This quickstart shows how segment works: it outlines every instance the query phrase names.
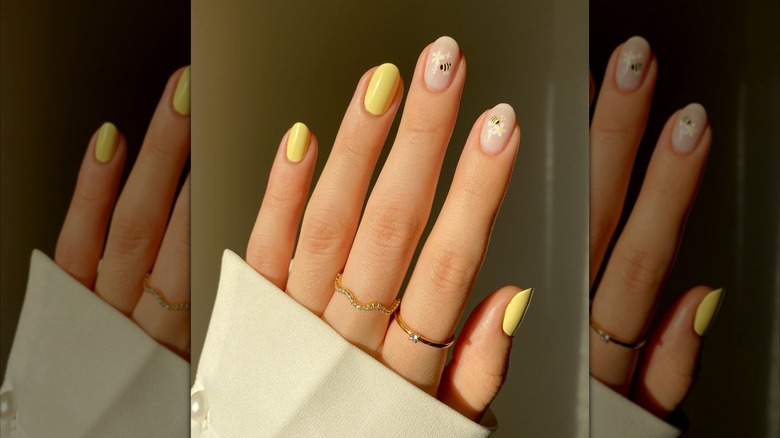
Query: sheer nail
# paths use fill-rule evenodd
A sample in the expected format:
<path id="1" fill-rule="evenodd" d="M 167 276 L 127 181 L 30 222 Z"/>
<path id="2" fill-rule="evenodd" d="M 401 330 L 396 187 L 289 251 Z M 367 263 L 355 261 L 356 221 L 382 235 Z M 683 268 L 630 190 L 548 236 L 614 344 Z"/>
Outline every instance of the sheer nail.
<path id="1" fill-rule="evenodd" d="M 459 63 L 459 47 L 456 41 L 452 37 L 444 36 L 436 40 L 430 48 L 424 76 L 425 84 L 433 91 L 439 91 L 448 88 L 452 81 Z"/>

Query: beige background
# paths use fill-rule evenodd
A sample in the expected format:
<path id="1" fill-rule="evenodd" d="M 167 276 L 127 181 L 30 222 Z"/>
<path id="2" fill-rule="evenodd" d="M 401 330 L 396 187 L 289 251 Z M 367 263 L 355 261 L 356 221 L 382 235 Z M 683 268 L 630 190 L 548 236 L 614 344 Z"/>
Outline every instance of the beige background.
<path id="1" fill-rule="evenodd" d="M 192 270 L 193 374 L 195 369 L 214 300 L 222 251 L 227 247 L 243 255 L 280 137 L 295 121 L 305 121 L 319 137 L 320 151 L 315 181 L 324 164 L 341 119 L 359 77 L 371 67 L 387 61 L 395 63 L 408 83 L 419 53 L 426 44 L 445 34 L 457 39 L 468 61 L 468 74 L 457 125 L 446 158 L 430 224 L 438 213 L 467 133 L 478 114 L 504 100 L 515 107 L 524 134 L 513 180 L 496 224 L 490 250 L 470 303 L 471 307 L 499 285 L 514 283 L 533 286 L 538 290 L 523 326 L 516 336 L 509 379 L 493 406 L 501 425 L 498 436 L 586 436 L 588 419 L 587 364 L 587 268 L 588 162 L 587 2 L 564 0 L 545 2 L 460 2 L 390 3 L 342 2 L 337 6 L 316 1 L 280 2 L 211 2 L 199 0 L 192 2 L 193 91 Z"/>

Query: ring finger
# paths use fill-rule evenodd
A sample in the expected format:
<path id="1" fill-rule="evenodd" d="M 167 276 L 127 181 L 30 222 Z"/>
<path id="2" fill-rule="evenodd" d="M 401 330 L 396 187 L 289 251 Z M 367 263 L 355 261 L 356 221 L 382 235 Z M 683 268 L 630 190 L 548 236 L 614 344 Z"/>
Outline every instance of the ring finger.
<path id="1" fill-rule="evenodd" d="M 463 150 L 448 196 L 434 227 L 424 246 L 404 296 L 404 301 L 396 316 L 396 321 L 390 325 L 381 353 L 382 360 L 392 369 L 431 394 L 436 394 L 446 355 L 446 349 L 435 348 L 415 339 L 414 334 L 442 343 L 450 339 L 459 322 L 484 259 L 494 222 L 510 180 L 520 139 L 520 133 L 512 106 L 501 104 L 483 114 L 475 124 Z M 402 329 L 398 320 L 399 315 L 412 335 Z"/>
<path id="2" fill-rule="evenodd" d="M 428 219 L 442 163 L 456 119 L 460 97 L 465 78 L 465 63 L 460 55 L 458 45 L 452 38 L 442 37 L 423 51 L 418 60 L 395 142 L 369 199 L 343 273 L 342 285 L 352 290 L 356 301 L 381 303 L 388 308 L 395 300 L 422 232 Z M 342 294 L 336 292 L 321 317 L 346 339 L 368 351 L 376 351 L 381 344 L 389 319 L 389 315 L 376 311 L 358 312 Z"/>
<path id="3" fill-rule="evenodd" d="M 635 343 L 641 340 L 653 315 L 659 292 L 673 263 L 688 212 L 694 200 L 709 150 L 711 135 L 704 108 L 697 104 L 691 104 L 671 117 L 661 135 L 652 157 L 637 201 L 626 225 L 615 246 L 593 301 L 591 313 L 592 319 L 607 333 L 624 342 Z M 615 343 L 604 343 L 595 331 L 591 329 L 591 375 L 624 395 L 630 386 L 636 361 L 636 350 L 623 347 Z"/>

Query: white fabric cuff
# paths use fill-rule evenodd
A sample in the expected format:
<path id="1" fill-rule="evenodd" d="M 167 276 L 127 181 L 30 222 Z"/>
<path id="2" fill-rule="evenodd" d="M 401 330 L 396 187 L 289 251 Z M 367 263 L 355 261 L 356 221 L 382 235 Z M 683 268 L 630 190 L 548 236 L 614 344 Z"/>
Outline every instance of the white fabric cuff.
<path id="1" fill-rule="evenodd" d="M 189 363 L 156 342 L 130 320 L 71 277 L 43 253 L 35 249 L 32 256 L 30 273 L 24 302 L 1 391 L 13 412 L 14 420 L 4 419 L 2 425 L 2 437 L 168 437 L 185 436 L 188 427 L 186 390 L 189 385 Z"/>
<path id="2" fill-rule="evenodd" d="M 234 253 L 225 250 L 218 293 L 192 393 L 200 415 L 193 415 L 192 437 L 284 436 L 367 436 L 486 437 L 495 429 L 495 424 L 481 425 L 471 421 L 408 382 L 344 339 L 324 322 L 265 279 Z M 483 423 L 496 421 L 490 413 Z"/>
<path id="3" fill-rule="evenodd" d="M 615 437 L 626 438 L 674 438 L 681 435 L 681 431 L 668 423 L 658 418 L 597 380 L 590 377 L 590 433 L 592 437 L 605 438 Z"/>

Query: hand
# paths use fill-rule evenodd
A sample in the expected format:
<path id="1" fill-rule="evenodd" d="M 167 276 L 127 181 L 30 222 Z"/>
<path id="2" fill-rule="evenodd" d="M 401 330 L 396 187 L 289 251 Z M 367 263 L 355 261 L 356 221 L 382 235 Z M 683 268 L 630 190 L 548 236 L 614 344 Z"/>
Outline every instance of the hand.
<path id="1" fill-rule="evenodd" d="M 648 43 L 640 37 L 633 37 L 616 49 L 609 62 L 591 124 L 591 145 L 590 284 L 595 293 L 592 303 L 590 341 L 590 371 L 592 376 L 664 420 L 679 406 L 693 386 L 704 335 L 716 313 L 723 295 L 721 290 L 698 286 L 684 293 L 664 315 L 658 327 L 647 335 L 660 293 L 672 267 L 687 216 L 695 198 L 709 151 L 712 135 L 704 108 L 697 104 L 691 104 L 673 114 L 662 131 L 647 170 L 641 190 L 625 226 L 618 235 L 611 254 L 606 253 L 619 221 L 633 164 L 649 113 L 658 67 Z M 638 349 L 619 345 L 639 343 L 648 336 L 641 359 Z M 599 282 L 594 283 L 603 264 L 603 273 Z M 614 339 L 606 343 L 602 334 L 607 334 Z"/>
<path id="2" fill-rule="evenodd" d="M 169 304 L 189 302 L 190 278 L 190 219 L 189 176 L 179 194 L 172 212 L 171 207 L 190 148 L 189 67 L 178 70 L 169 80 L 152 120 L 135 164 L 118 200 L 117 194 L 126 154 L 126 139 L 112 124 L 106 123 L 92 137 L 83 160 L 74 194 L 56 246 L 55 262 L 67 272 L 109 304 L 129 317 L 157 341 L 183 357 L 189 358 L 190 344 L 190 311 L 166 310 L 151 293 L 144 293 L 144 276 L 150 274 L 150 286 L 159 291 L 160 298 Z"/>
<path id="3" fill-rule="evenodd" d="M 334 292 L 334 277 L 343 271 L 342 283 L 361 303 L 378 302 L 389 308 L 396 299 L 429 216 L 442 162 L 455 122 L 467 67 L 455 41 L 444 36 L 421 53 L 411 85 L 396 140 L 360 218 L 371 176 L 402 97 L 403 87 L 397 68 L 389 63 L 370 70 L 362 77 L 350 103 L 326 165 L 303 215 L 317 155 L 317 140 L 303 124 L 296 124 L 282 139 L 247 251 L 247 260 L 250 265 L 348 340 L 412 383 L 477 422 L 504 382 L 513 334 L 523 316 L 531 292 L 508 286 L 493 293 L 473 312 L 454 347 L 453 360 L 445 367 L 447 350 L 412 341 L 395 320 L 399 314 L 411 330 L 440 343 L 454 334 L 484 258 L 493 224 L 510 178 L 521 135 L 511 106 L 502 103 L 478 118 L 466 143 L 445 204 L 421 252 L 398 311 L 392 318 L 378 311 L 361 311 L 352 306 L 345 295 Z M 303 219 L 292 268 L 288 272 L 302 215 Z"/>

